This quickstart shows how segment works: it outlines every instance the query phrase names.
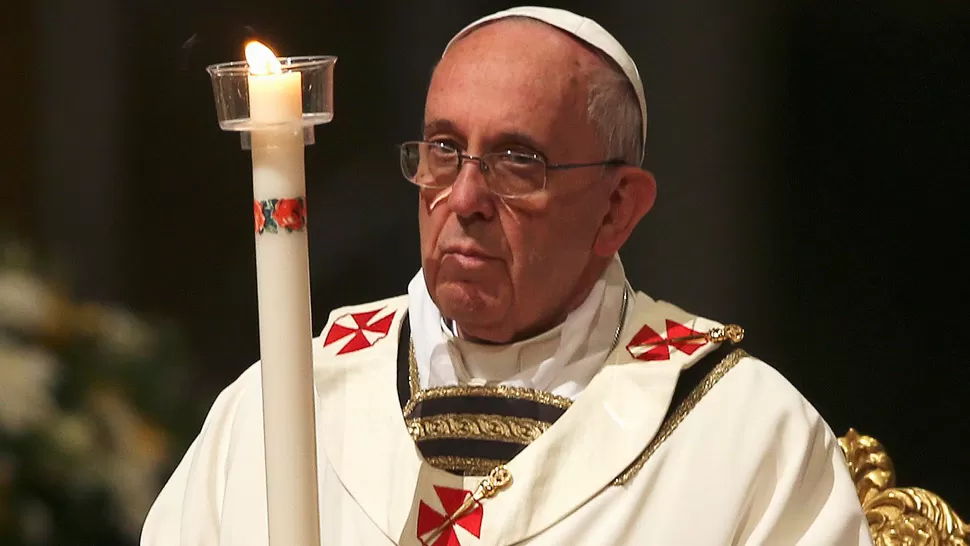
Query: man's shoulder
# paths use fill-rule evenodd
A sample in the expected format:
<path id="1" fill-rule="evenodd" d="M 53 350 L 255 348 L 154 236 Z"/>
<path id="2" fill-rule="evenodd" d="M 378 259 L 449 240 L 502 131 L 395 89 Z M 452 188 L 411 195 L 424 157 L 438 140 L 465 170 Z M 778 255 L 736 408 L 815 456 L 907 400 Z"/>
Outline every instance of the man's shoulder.
<path id="1" fill-rule="evenodd" d="M 736 350 L 737 356 L 737 363 L 735 367 L 735 377 L 743 377 L 745 381 L 762 383 L 771 392 L 787 397 L 801 395 L 793 384 L 775 367 L 758 355 L 752 354 L 742 348 Z"/>
<path id="2" fill-rule="evenodd" d="M 362 303 L 347 305 L 335 308 L 329 312 L 328 319 L 325 326 L 317 337 L 324 337 L 337 322 L 349 320 L 353 325 L 364 326 L 390 315 L 396 317 L 406 313 L 409 299 L 406 293 L 378 300 Z"/>
<path id="3" fill-rule="evenodd" d="M 385 338 L 396 339 L 401 323 L 408 310 L 408 295 L 399 295 L 383 299 L 335 308 L 329 314 L 326 324 L 313 340 L 314 358 L 337 356 L 354 353 L 372 346 L 378 341 Z"/>
<path id="4" fill-rule="evenodd" d="M 790 422 L 795 421 L 808 425 L 825 422 L 822 417 L 803 393 L 798 390 L 781 372 L 764 360 L 741 350 L 737 350 L 709 375 L 705 383 L 718 385 L 710 388 L 709 399 L 719 407 L 717 411 L 724 411 L 737 417 L 739 421 L 762 420 L 778 424 L 782 421 Z"/>
<path id="5" fill-rule="evenodd" d="M 346 323 L 345 329 L 367 329 L 371 331 L 389 327 L 393 320 L 406 312 L 408 305 L 408 295 L 399 295 L 375 301 L 339 307 L 330 311 L 326 325 L 312 341 L 313 348 L 315 352 L 324 346 L 341 332 L 340 326 Z M 261 381 L 260 360 L 249 365 L 239 376 L 221 391 L 216 402 L 222 401 L 233 407 L 250 391 L 259 391 Z"/>
<path id="6" fill-rule="evenodd" d="M 691 385 L 684 385 L 703 391 L 704 399 L 716 395 L 739 398 L 738 408 L 768 407 L 777 410 L 798 408 L 809 404 L 806 399 L 788 379 L 767 361 L 743 349 L 743 332 L 740 340 L 723 341 L 723 343 L 737 343 L 737 347 L 724 347 L 708 352 L 706 357 L 691 357 L 695 350 L 681 351 L 677 343 L 657 348 L 652 358 L 640 358 L 648 363 L 654 359 L 667 359 L 676 354 L 687 363 L 685 378 Z M 720 329 L 724 331 L 738 327 L 716 319 L 696 314 L 669 301 L 653 298 L 642 292 L 637 292 L 636 306 L 637 314 L 634 320 L 639 328 L 630 343 L 634 345 L 639 335 L 644 337 L 649 348 L 651 340 L 695 334 Z M 695 349 L 685 344 L 688 349 Z"/>

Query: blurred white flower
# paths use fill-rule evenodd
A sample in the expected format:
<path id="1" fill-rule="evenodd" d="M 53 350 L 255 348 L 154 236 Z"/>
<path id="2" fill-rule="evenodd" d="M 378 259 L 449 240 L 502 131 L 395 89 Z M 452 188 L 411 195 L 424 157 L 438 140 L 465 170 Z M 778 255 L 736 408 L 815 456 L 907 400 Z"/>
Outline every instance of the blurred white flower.
<path id="1" fill-rule="evenodd" d="M 108 349 L 118 354 L 137 357 L 144 357 L 149 354 L 155 341 L 155 334 L 151 327 L 131 313 L 126 310 L 115 308 L 101 310 L 98 314 L 96 329 L 98 336 Z"/>
<path id="2" fill-rule="evenodd" d="M 42 349 L 20 345 L 0 335 L 0 427 L 16 434 L 53 415 L 57 410 L 56 402 L 53 398 L 51 390 L 58 373 L 58 363 L 50 353 Z"/>
<path id="3" fill-rule="evenodd" d="M 50 474 L 60 476 L 66 487 L 77 490 L 86 490 L 95 488 L 104 481 L 104 477 L 109 472 L 101 466 L 111 461 L 100 456 L 100 452 L 106 448 L 98 442 L 97 424 L 89 415 L 82 413 L 60 413 L 46 430 L 53 451 L 58 455 L 50 459 L 52 466 L 47 469 Z"/>
<path id="4" fill-rule="evenodd" d="M 110 462 L 106 461 L 105 468 L 110 468 L 106 478 L 113 490 L 123 513 L 123 522 L 130 536 L 137 538 L 148 511 L 157 493 L 157 473 L 166 456 L 166 440 L 164 434 L 153 427 L 131 408 L 127 401 L 114 393 L 102 391 L 93 396 L 93 408 L 104 426 L 113 448 L 109 454 Z"/>
<path id="5" fill-rule="evenodd" d="M 52 434 L 60 451 L 73 457 L 83 457 L 94 451 L 97 447 L 95 426 L 89 417 L 82 414 L 64 414 L 62 418 L 58 419 L 52 429 Z"/>
<path id="6" fill-rule="evenodd" d="M 0 270 L 0 327 L 6 327 L 28 332 L 34 332 L 49 328 L 56 321 L 58 300 L 51 288 L 41 279 L 21 270 Z"/>
<path id="7" fill-rule="evenodd" d="M 28 545 L 66 543 L 77 529 L 58 528 L 62 513 L 88 532 L 119 539 L 126 532 L 134 545 L 137 541 L 144 519 L 159 489 L 160 466 L 171 463 L 172 449 L 167 431 L 157 424 L 172 419 L 177 408 L 157 408 L 142 401 L 143 382 L 166 369 L 153 361 L 167 353 L 162 332 L 154 328 L 150 321 L 127 309 L 72 298 L 70 292 L 36 272 L 36 260 L 24 245 L 0 239 L 0 435 L 32 439 L 0 446 L 0 528 L 7 522 L 20 522 L 12 543 Z M 90 502 L 98 503 L 98 510 L 111 510 L 102 518 L 89 518 Z M 128 364 L 137 369 L 121 369 Z"/>

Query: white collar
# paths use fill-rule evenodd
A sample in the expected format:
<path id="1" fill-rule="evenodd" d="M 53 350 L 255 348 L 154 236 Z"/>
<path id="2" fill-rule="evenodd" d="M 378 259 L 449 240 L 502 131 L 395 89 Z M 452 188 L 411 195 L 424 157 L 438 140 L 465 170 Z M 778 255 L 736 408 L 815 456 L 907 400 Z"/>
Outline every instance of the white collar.
<path id="1" fill-rule="evenodd" d="M 440 313 L 428 293 L 422 270 L 418 272 L 409 285 L 409 314 L 421 388 L 466 384 L 501 384 L 542 390 L 574 399 L 603 365 L 614 344 L 628 287 L 618 255 L 595 284 L 584 302 L 567 316 L 564 322 L 552 329 L 529 339 L 507 345 L 484 345 L 457 338 L 443 322 Z"/>

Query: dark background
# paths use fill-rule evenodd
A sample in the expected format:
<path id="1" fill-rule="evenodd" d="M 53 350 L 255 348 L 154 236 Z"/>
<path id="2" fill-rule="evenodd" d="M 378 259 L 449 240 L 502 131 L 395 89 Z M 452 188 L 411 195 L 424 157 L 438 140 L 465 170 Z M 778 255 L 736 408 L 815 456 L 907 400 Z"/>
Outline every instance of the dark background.
<path id="1" fill-rule="evenodd" d="M 967 372 L 965 187 L 970 179 L 966 130 L 970 117 L 970 7 L 963 1 L 853 2 L 720 2 L 713 0 L 626 2 L 598 0 L 555 4 L 591 16 L 613 32 L 638 62 L 647 92 L 650 123 L 646 166 L 658 176 L 658 203 L 621 254 L 634 287 L 699 314 L 746 327 L 745 349 L 780 369 L 822 413 L 838 435 L 852 426 L 883 441 L 896 463 L 901 484 L 927 487 L 970 516 Z M 6 0 L 0 31 L 0 103 L 7 126 L 0 134 L 0 228 L 27 238 L 64 266 L 78 294 L 177 319 L 191 346 L 195 392 L 171 392 L 207 403 L 258 356 L 249 159 L 236 136 L 218 130 L 206 64 L 241 59 L 244 39 L 259 36 L 283 55 L 337 54 L 334 122 L 316 130 L 316 144 L 306 149 L 315 326 L 322 327 L 330 308 L 400 294 L 418 267 L 415 192 L 398 174 L 394 144 L 418 135 L 429 71 L 449 38 L 467 22 L 510 4 L 486 1 L 365 2 L 126 0 Z"/>

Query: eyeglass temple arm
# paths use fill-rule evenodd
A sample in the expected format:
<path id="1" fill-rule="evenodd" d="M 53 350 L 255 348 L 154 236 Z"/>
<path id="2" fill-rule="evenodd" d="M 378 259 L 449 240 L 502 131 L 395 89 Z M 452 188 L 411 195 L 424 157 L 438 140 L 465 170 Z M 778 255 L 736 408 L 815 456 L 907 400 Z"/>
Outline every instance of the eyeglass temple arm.
<path id="1" fill-rule="evenodd" d="M 626 162 L 620 159 L 613 159 L 615 160 L 602 161 L 598 162 L 582 163 L 558 164 L 547 164 L 546 169 L 561 170 L 587 167 L 602 166 L 622 166 L 627 164 Z"/>

